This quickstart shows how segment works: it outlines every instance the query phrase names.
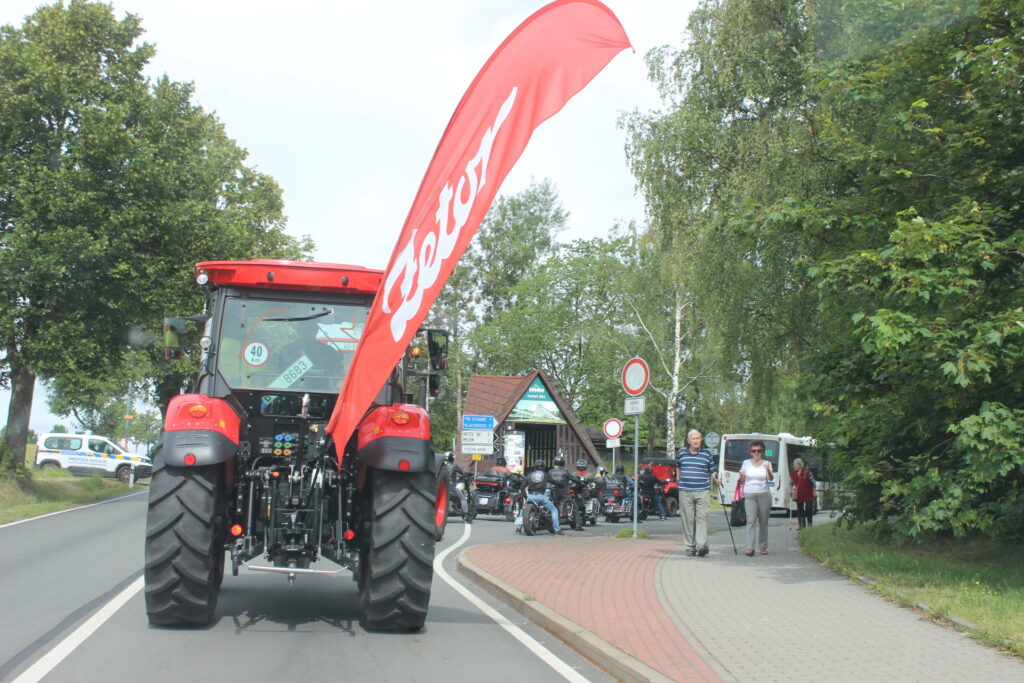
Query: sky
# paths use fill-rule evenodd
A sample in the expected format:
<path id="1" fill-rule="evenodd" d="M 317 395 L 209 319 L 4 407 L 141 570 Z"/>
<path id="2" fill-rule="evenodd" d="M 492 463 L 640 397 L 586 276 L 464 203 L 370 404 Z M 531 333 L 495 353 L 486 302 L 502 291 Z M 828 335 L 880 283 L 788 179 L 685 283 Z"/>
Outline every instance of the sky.
<path id="1" fill-rule="evenodd" d="M 317 245 L 316 260 L 385 268 L 422 177 L 450 117 L 472 79 L 501 41 L 547 0 L 380 0 L 376 1 L 328 0 L 113 0 L 116 16 L 129 12 L 141 16 L 145 40 L 157 47 L 147 73 L 195 84 L 194 101 L 217 115 L 230 137 L 249 152 L 247 164 L 273 177 L 282 188 L 289 233 L 310 235 Z M 498 195 L 522 192 L 534 178 L 552 180 L 570 219 L 563 240 L 601 236 L 617 222 L 644 221 L 644 208 L 623 153 L 626 136 L 616 123 L 623 112 L 657 110 L 661 103 L 648 77 L 643 55 L 657 45 L 682 46 L 686 21 L 697 0 L 604 0 L 623 25 L 636 51 L 623 51 L 557 114 L 539 127 Z M 5 0 L 0 5 L 0 23 L 20 26 L 40 0 Z M 30 427 L 46 432 L 59 420 L 50 414 L 38 389 Z M 0 392 L 0 410 L 6 421 L 8 392 Z"/>

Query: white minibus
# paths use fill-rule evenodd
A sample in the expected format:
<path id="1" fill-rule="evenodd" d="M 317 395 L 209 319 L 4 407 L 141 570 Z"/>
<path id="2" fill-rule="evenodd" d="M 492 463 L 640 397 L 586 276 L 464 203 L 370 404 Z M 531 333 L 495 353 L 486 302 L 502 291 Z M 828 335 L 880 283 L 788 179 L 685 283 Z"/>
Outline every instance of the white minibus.
<path id="1" fill-rule="evenodd" d="M 743 461 L 750 458 L 748 448 L 751 441 L 760 440 L 765 443 L 765 459 L 770 461 L 776 476 L 771 488 L 773 510 L 790 510 L 792 462 L 798 457 L 810 468 L 817 482 L 817 509 L 821 509 L 827 474 L 823 454 L 816 446 L 814 439 L 808 436 L 798 437 L 788 433 L 770 434 L 746 433 L 742 434 L 726 434 L 721 437 L 718 468 L 723 484 L 722 495 L 726 504 L 731 504 L 737 483 L 739 469 Z"/>

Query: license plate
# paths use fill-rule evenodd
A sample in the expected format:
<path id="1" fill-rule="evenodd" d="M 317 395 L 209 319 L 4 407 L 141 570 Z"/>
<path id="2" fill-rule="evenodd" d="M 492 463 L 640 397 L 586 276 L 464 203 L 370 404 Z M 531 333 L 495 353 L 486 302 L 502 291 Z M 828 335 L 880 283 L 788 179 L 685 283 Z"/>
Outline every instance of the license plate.
<path id="1" fill-rule="evenodd" d="M 478 498 L 478 500 L 479 504 L 484 505 L 488 504 L 489 500 L 489 497 L 485 496 Z"/>

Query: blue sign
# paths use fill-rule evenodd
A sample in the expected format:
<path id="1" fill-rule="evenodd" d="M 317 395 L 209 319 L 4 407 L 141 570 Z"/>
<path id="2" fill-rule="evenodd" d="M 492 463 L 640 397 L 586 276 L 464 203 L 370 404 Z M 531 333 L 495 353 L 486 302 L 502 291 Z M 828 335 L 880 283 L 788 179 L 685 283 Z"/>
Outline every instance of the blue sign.
<path id="1" fill-rule="evenodd" d="M 462 429 L 467 430 L 494 430 L 496 425 L 496 420 L 494 416 L 486 415 L 468 415 L 463 415 L 462 424 Z"/>

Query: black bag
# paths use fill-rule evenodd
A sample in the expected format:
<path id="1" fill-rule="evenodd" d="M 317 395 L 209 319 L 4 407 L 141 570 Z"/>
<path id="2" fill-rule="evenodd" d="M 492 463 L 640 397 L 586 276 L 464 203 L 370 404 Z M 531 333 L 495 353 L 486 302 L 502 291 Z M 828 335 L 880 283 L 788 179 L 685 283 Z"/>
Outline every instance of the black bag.
<path id="1" fill-rule="evenodd" d="M 746 526 L 747 522 L 744 500 L 742 498 L 734 500 L 731 506 L 730 517 L 730 525 L 734 527 L 739 527 Z"/>

